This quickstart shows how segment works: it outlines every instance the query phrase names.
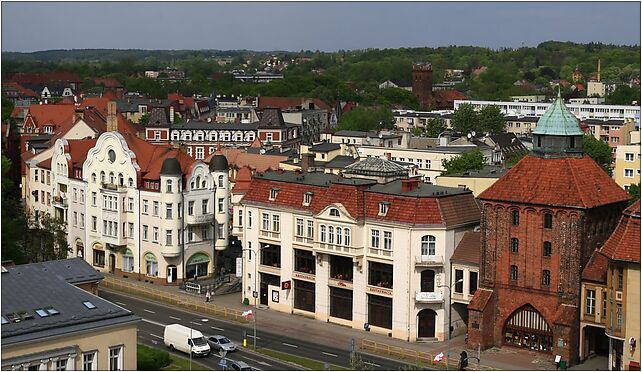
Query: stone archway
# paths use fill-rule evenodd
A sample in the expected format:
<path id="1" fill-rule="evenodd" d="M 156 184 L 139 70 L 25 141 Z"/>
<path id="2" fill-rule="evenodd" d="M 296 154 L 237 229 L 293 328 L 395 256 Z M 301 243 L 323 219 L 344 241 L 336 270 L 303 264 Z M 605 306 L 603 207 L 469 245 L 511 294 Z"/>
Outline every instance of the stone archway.
<path id="1" fill-rule="evenodd" d="M 530 305 L 525 305 L 515 311 L 509 316 L 504 325 L 503 335 L 505 344 L 516 346 L 535 351 L 546 352 L 550 353 L 553 349 L 553 331 L 542 314 Z"/>
<path id="2" fill-rule="evenodd" d="M 423 309 L 418 313 L 417 318 L 417 338 L 434 338 L 436 329 L 436 320 L 437 314 L 434 310 L 430 309 Z"/>

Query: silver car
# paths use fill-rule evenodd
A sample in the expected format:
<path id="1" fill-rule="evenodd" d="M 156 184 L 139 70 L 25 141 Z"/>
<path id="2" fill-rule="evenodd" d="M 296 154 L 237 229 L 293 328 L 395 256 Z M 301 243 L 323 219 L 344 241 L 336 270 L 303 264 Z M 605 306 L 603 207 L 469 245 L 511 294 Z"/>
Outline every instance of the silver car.
<path id="1" fill-rule="evenodd" d="M 215 350 L 224 350 L 228 352 L 236 351 L 236 344 L 234 343 L 224 336 L 220 335 L 215 335 L 214 336 L 210 336 L 207 340 L 211 348 Z"/>
<path id="2" fill-rule="evenodd" d="M 231 369 L 235 371 L 250 371 L 254 370 L 254 369 L 242 361 L 236 361 L 232 363 Z"/>

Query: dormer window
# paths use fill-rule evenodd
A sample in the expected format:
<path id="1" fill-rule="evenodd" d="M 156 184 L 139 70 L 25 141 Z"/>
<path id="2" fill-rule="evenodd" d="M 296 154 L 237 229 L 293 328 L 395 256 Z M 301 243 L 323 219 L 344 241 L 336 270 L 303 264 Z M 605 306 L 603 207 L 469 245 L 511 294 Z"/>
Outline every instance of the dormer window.
<path id="1" fill-rule="evenodd" d="M 339 217 L 340 215 L 339 210 L 335 208 L 333 208 L 329 210 L 329 215 L 332 216 Z"/>
<path id="2" fill-rule="evenodd" d="M 386 215 L 388 211 L 390 202 L 379 202 L 379 211 L 378 215 L 381 216 L 386 216 Z"/>
<path id="3" fill-rule="evenodd" d="M 270 195 L 269 199 L 270 201 L 274 201 L 276 199 L 279 189 L 277 188 L 272 188 L 270 191 Z"/>
<path id="4" fill-rule="evenodd" d="M 304 206 L 308 206 L 310 205 L 313 194 L 312 192 L 305 192 L 303 198 L 303 204 Z"/>

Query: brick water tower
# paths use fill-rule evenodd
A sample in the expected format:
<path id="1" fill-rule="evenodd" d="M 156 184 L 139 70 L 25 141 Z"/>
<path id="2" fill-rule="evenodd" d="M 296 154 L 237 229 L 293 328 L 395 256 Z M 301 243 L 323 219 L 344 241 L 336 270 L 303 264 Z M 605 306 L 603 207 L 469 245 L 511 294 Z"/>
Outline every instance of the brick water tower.
<path id="1" fill-rule="evenodd" d="M 412 93 L 416 96 L 421 108 L 421 109 L 430 110 L 432 103 L 432 67 L 430 63 L 424 62 L 421 62 L 413 64 L 412 79 Z"/>

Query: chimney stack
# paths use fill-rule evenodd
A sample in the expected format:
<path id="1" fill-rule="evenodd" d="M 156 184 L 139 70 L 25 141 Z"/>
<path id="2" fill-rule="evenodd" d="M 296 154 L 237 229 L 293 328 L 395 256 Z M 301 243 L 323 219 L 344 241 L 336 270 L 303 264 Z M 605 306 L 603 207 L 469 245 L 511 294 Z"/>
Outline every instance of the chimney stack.
<path id="1" fill-rule="evenodd" d="M 404 192 L 408 192 L 417 189 L 417 188 L 419 184 L 419 179 L 417 178 L 410 178 L 408 179 L 404 179 L 402 180 L 401 191 Z"/>
<path id="2" fill-rule="evenodd" d="M 117 132 L 118 130 L 118 122 L 116 114 L 116 102 L 112 101 L 109 101 L 107 107 L 107 114 L 106 131 L 111 132 Z"/>
<path id="3" fill-rule="evenodd" d="M 598 66 L 597 77 L 597 81 L 599 82 L 601 81 L 600 77 L 601 67 L 601 59 L 598 59 Z"/>
<path id="4" fill-rule="evenodd" d="M 301 170 L 304 172 L 308 172 L 310 168 L 314 167 L 314 156 L 316 156 L 312 153 L 303 153 L 305 154 L 301 154 Z"/>

